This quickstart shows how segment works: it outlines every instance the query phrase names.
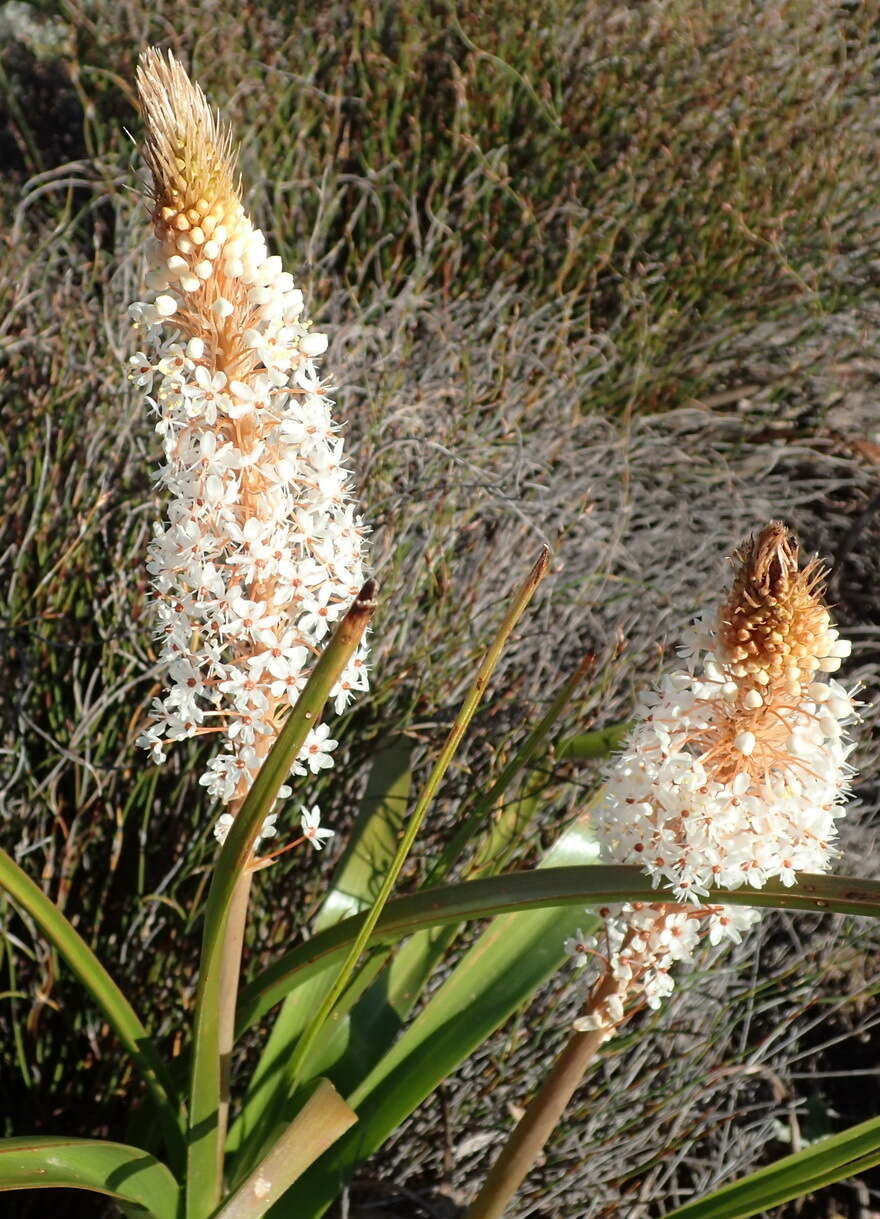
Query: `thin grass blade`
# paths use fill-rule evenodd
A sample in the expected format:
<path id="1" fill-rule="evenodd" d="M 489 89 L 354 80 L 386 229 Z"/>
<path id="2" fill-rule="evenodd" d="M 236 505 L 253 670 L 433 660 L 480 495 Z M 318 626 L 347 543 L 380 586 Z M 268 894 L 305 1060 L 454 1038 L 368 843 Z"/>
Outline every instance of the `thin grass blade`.
<path id="1" fill-rule="evenodd" d="M 526 911 L 573 906 L 589 907 L 621 901 L 656 901 L 663 891 L 655 889 L 638 868 L 619 865 L 548 866 L 440 887 L 389 902 L 371 937 L 371 943 L 388 943 L 425 928 Z M 287 953 L 257 977 L 241 993 L 236 1031 L 241 1035 L 294 989 L 338 961 L 363 925 L 364 915 L 347 919 Z M 760 890 L 751 889 L 712 891 L 707 900 L 721 904 L 750 905 L 772 908 L 880 917 L 880 882 L 847 877 L 803 874 L 799 883 L 786 889 L 778 880 Z"/>
<path id="2" fill-rule="evenodd" d="M 665 1219 L 744 1219 L 841 1180 L 853 1177 L 880 1163 L 880 1117 L 859 1124 L 839 1134 L 824 1138 L 807 1148 L 670 1212 Z"/>

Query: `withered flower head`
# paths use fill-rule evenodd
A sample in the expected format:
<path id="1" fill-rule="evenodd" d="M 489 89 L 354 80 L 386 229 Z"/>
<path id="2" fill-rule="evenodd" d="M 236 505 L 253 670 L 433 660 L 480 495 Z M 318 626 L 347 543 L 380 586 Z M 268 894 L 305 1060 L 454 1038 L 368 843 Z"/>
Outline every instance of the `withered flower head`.
<path id="1" fill-rule="evenodd" d="M 147 135 L 143 152 L 152 177 L 153 220 L 158 238 L 175 240 L 180 234 L 188 234 L 195 247 L 214 237 L 218 225 L 225 227 L 224 237 L 233 234 L 243 214 L 235 167 L 232 134 L 210 107 L 200 87 L 192 82 L 180 63 L 169 52 L 167 57 L 153 47 L 141 54 L 136 79 Z"/>
<path id="2" fill-rule="evenodd" d="M 752 685 L 765 688 L 777 684 L 796 697 L 811 681 L 832 644 L 830 615 L 822 600 L 827 570 L 817 557 L 812 557 L 802 570 L 798 565 L 798 543 L 789 529 L 780 522 L 772 522 L 741 546 L 732 556 L 736 569 L 732 591 L 719 613 L 718 656 L 745 690 Z"/>

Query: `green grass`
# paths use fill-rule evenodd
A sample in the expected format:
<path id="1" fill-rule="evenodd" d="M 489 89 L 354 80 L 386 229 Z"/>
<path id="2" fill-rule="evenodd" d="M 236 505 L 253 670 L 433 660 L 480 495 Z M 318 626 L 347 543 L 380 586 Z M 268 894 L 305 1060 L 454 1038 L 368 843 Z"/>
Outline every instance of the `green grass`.
<path id="1" fill-rule="evenodd" d="M 87 6 L 38 4 L 56 44 L 7 37 L 0 44 L 0 159 L 11 167 L 0 185 L 0 614 L 0 678 L 3 684 L 0 835 L 102 955 L 167 1048 L 194 1002 L 192 974 L 212 843 L 195 750 L 183 750 L 162 772 L 147 766 L 132 740 L 155 683 L 142 558 L 158 505 L 151 484 L 157 449 L 141 399 L 126 385 L 123 364 L 133 347 L 124 309 L 139 294 L 140 172 L 124 129 L 140 130 L 131 99 L 135 54 L 148 41 L 174 47 L 240 133 L 249 205 L 332 334 L 326 366 L 336 377 L 384 599 L 374 635 L 374 695 L 339 726 L 348 754 L 308 797 L 343 834 L 378 743 L 406 727 L 417 743 L 417 761 L 442 738 L 503 592 L 523 576 L 543 537 L 554 546 L 556 573 L 504 665 L 414 868 L 449 838 L 452 800 L 520 740 L 524 722 L 587 649 L 597 652 L 596 677 L 579 702 L 579 728 L 626 718 L 634 692 L 665 663 L 683 619 L 715 590 L 724 550 L 763 517 L 781 513 L 833 557 L 850 537 L 835 593 L 867 681 L 876 662 L 876 529 L 865 511 L 872 496 L 873 326 L 878 250 L 875 117 L 880 5 L 683 0 L 655 4 L 345 3 L 189 6 L 96 0 Z M 119 1073 L 110 1037 L 24 920 L 2 907 L 9 938 L 0 961 L 0 1059 L 6 1131 L 124 1136 L 132 1081 Z M 321 871 L 295 860 L 264 873 L 251 933 L 249 970 L 296 936 L 321 892 Z M 692 1086 L 680 1169 L 657 1175 L 650 1140 L 626 1162 L 625 1182 L 654 1180 L 661 1200 L 725 1159 L 725 1135 L 711 1134 Z M 516 1028 L 487 1050 L 496 1108 L 478 1108 L 461 1080 L 449 1085 L 460 1128 L 504 1122 L 500 1102 L 527 1093 L 537 1064 L 515 1052 Z M 378 1169 L 428 1194 L 443 1172 L 460 1184 L 474 1164 L 441 1156 L 422 1116 Z M 775 1108 L 761 1099 L 760 1117 L 717 1121 L 738 1131 L 730 1168 L 758 1161 Z M 582 798 L 596 774 L 567 764 L 557 767 L 543 828 Z M 554 1163 L 571 1182 L 557 1213 L 582 1216 L 574 1132 L 537 1187 L 555 1189 Z M 701 1050 L 705 1081 L 721 1068 L 736 1024 L 721 987 L 718 1021 L 729 1032 Z M 671 1083 L 650 1071 L 640 1093 L 648 1109 Z M 852 947 L 870 976 L 878 945 L 866 935 Z M 553 995 L 541 1009 L 548 1046 L 557 1028 Z M 827 963 L 817 967 L 813 997 L 828 993 Z M 873 747 L 861 751 L 869 783 L 877 776 Z M 660 1030 L 638 1034 L 656 1057 Z M 853 844 L 870 860 L 868 831 Z"/>

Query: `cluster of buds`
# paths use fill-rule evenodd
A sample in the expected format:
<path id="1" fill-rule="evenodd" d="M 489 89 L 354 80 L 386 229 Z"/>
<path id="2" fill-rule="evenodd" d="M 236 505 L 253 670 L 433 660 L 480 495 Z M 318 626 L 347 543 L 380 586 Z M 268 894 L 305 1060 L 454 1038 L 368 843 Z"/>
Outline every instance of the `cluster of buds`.
<path id="1" fill-rule="evenodd" d="M 364 525 L 356 514 L 329 392 L 314 364 L 328 343 L 305 319 L 303 297 L 243 208 L 230 135 L 175 58 L 150 49 L 139 62 L 138 88 L 147 134 L 145 157 L 152 176 L 149 299 L 132 305 L 131 316 L 143 335 L 142 348 L 130 361 L 131 378 L 147 392 L 166 456 L 159 480 L 171 498 L 166 523 L 156 526 L 147 563 L 153 582 L 162 658 L 171 682 L 165 697 L 156 700 L 140 743 L 161 763 L 168 742 L 214 733 L 223 745 L 200 780 L 216 800 L 234 807 L 246 795 L 286 711 L 296 700 L 334 624 L 363 584 Z M 294 770 L 301 775 L 331 765 L 334 742 L 325 724 L 312 729 Z M 357 652 L 332 695 L 337 713 L 367 684 L 365 652 Z"/>
<path id="2" fill-rule="evenodd" d="M 671 674 L 638 705 L 636 727 L 609 772 L 593 823 L 605 861 L 639 866 L 656 884 L 671 888 L 675 900 L 608 911 L 604 949 L 577 936 L 568 950 L 583 961 L 589 953 L 601 962 L 602 979 L 577 1027 L 613 1031 L 633 997 L 655 1008 L 672 987 L 669 969 L 676 960 L 690 959 L 700 939 L 737 941 L 759 914 L 753 909 L 712 904 L 709 890 L 761 887 L 774 877 L 791 886 L 799 871 L 824 872 L 835 854 L 836 822 L 843 814 L 851 774 L 846 760 L 852 748 L 843 729 L 854 713 L 852 695 L 832 677 L 850 651 L 850 642 L 841 639 L 822 600 L 824 571 L 815 559 L 799 570 L 797 543 L 784 525 L 773 522 L 734 554 L 737 569 L 731 593 L 718 613 L 695 625 L 680 652 L 687 668 Z"/>

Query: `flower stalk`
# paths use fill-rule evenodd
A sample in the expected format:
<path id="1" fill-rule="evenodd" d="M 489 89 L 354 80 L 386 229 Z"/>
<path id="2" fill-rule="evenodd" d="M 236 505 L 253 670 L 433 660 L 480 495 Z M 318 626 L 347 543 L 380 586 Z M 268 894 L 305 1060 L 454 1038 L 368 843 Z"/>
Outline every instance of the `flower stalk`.
<path id="1" fill-rule="evenodd" d="M 328 386 L 316 368 L 328 342 L 305 317 L 303 295 L 245 212 L 230 133 L 172 55 L 148 49 L 139 60 L 137 87 L 146 130 L 145 157 L 152 178 L 149 298 L 131 306 L 132 321 L 144 333 L 143 349 L 130 360 L 132 380 L 147 390 L 166 458 L 158 479 L 170 496 L 166 523 L 156 527 L 149 554 L 162 662 L 169 676 L 169 689 L 154 705 L 140 743 L 161 763 L 171 742 L 209 735 L 221 744 L 199 781 L 226 810 L 215 824 L 215 835 L 225 842 L 285 721 L 290 719 L 336 623 L 363 585 L 364 526 L 355 512 Z M 187 1206 L 188 1219 L 199 1219 L 219 1201 L 229 1097 L 234 1018 L 252 870 L 246 864 L 206 924 L 205 977 L 200 983 L 193 1085 L 193 1138 Z M 330 767 L 336 742 L 315 717 L 288 766 L 300 777 Z M 337 714 L 367 682 L 362 628 L 330 693 Z M 319 829 L 319 810 L 314 806 L 302 837 L 318 848 L 331 831 Z M 276 834 L 271 802 L 249 844 Z M 290 786 L 274 784 L 272 800 L 290 797 Z"/>
<path id="2" fill-rule="evenodd" d="M 640 702 L 636 727 L 609 772 L 592 820 L 605 862 L 639 865 L 656 886 L 672 889 L 672 898 L 606 908 L 603 942 L 578 935 L 565 945 L 577 964 L 600 963 L 585 1008 L 574 1022 L 574 1035 L 525 1112 L 467 1214 L 467 1219 L 497 1219 L 521 1185 L 598 1049 L 642 1006 L 657 1008 L 674 987 L 672 970 L 677 961 L 692 961 L 700 941 L 737 940 L 760 916 L 755 908 L 706 903 L 712 889 L 762 888 L 772 878 L 793 886 L 798 871 L 826 872 L 835 854 L 836 820 L 843 815 L 850 777 L 845 723 L 854 716 L 853 696 L 831 677 L 851 650 L 833 626 L 822 597 L 824 570 L 815 558 L 799 568 L 797 541 L 782 523 L 772 522 L 734 553 L 735 572 L 730 593 L 716 615 L 706 617 L 689 633 L 682 651 L 688 669 L 671 674 Z"/>
<path id="3" fill-rule="evenodd" d="M 145 347 L 131 359 L 131 377 L 147 391 L 166 458 L 158 479 L 170 496 L 166 524 L 156 527 L 149 555 L 162 661 L 170 688 L 155 704 L 140 743 L 161 763 L 171 742 L 210 735 L 221 745 L 200 780 L 212 797 L 230 808 L 218 824 L 218 837 L 228 832 L 232 809 L 240 804 L 333 627 L 363 583 L 364 527 L 354 508 L 329 390 L 315 363 L 328 344 L 305 317 L 303 295 L 244 211 L 230 134 L 174 57 L 150 49 L 142 55 L 136 80 L 146 129 L 145 157 L 152 176 L 150 207 L 154 236 L 148 247 L 150 298 L 130 307 Z M 294 774 L 316 773 L 331 764 L 336 742 L 325 725 L 315 725 L 294 766 Z M 365 649 L 358 650 L 332 694 L 337 713 L 366 685 Z"/>

